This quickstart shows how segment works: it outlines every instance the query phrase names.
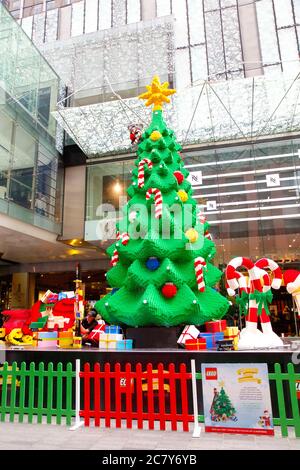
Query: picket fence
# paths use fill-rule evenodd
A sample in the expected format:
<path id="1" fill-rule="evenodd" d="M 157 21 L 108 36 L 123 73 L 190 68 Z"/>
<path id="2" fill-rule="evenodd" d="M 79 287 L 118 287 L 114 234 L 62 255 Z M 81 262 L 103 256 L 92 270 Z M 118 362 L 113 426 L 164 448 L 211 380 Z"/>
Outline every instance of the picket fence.
<path id="1" fill-rule="evenodd" d="M 70 427 L 73 421 L 81 424 L 110 427 L 114 424 L 118 428 L 125 426 L 130 429 L 136 421 L 138 429 L 153 429 L 157 422 L 160 430 L 165 430 L 168 422 L 173 431 L 180 429 L 187 432 L 194 418 L 189 401 L 192 394 L 191 374 L 183 363 L 177 369 L 173 363 L 167 365 L 159 364 L 155 369 L 151 363 L 144 368 L 140 363 L 134 365 L 127 363 L 123 369 L 119 363 L 112 365 L 108 363 L 101 365 L 97 363 L 92 366 L 87 362 L 81 371 L 78 359 L 75 370 L 71 363 L 54 365 L 50 363 L 46 365 L 42 362 L 36 364 L 31 362 L 28 367 L 25 362 L 9 364 L 5 363 L 0 368 L 0 420 L 13 422 L 17 420 L 23 423 L 25 416 L 29 423 L 35 422 L 42 423 L 44 419 L 47 423 L 66 424 Z M 273 388 L 272 401 L 275 416 L 274 425 L 280 426 L 282 436 L 287 437 L 293 428 L 296 438 L 300 437 L 299 401 L 297 397 L 296 382 L 300 380 L 300 373 L 296 373 L 293 363 L 287 364 L 287 372 L 283 372 L 281 365 L 276 362 L 273 373 L 269 373 L 270 384 Z M 204 416 L 198 414 L 198 422 L 204 422 Z M 201 381 L 202 375 L 196 372 L 196 378 Z M 286 409 L 289 402 L 290 410 Z"/>

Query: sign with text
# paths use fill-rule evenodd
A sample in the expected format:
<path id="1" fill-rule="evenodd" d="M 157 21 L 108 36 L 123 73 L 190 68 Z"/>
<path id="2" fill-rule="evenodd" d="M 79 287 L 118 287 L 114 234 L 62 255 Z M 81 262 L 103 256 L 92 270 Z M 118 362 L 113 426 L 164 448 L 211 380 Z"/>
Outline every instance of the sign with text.
<path id="1" fill-rule="evenodd" d="M 191 184 L 192 186 L 197 185 L 202 185 L 202 171 L 193 171 L 195 172 L 190 172 L 190 173 L 187 179 Z"/>
<path id="2" fill-rule="evenodd" d="M 266 179 L 267 187 L 275 187 L 280 186 L 280 175 L 278 174 L 268 174 L 270 175 L 266 175 Z"/>
<path id="3" fill-rule="evenodd" d="M 267 364 L 201 364 L 204 409 L 205 427 L 206 432 L 236 433 L 249 434 L 274 435 L 274 432 Z"/>

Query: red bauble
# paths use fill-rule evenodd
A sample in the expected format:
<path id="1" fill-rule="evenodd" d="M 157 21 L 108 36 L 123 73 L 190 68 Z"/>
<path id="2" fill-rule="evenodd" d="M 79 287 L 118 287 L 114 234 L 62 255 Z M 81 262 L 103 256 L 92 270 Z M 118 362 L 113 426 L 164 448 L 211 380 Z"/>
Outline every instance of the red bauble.
<path id="1" fill-rule="evenodd" d="M 183 174 L 179 171 L 176 171 L 173 173 L 175 177 L 176 178 L 179 185 L 183 182 L 184 178 Z"/>
<path id="2" fill-rule="evenodd" d="M 163 287 L 162 288 L 162 294 L 167 298 L 171 298 L 175 296 L 177 292 L 177 286 L 172 283 L 165 283 Z"/>

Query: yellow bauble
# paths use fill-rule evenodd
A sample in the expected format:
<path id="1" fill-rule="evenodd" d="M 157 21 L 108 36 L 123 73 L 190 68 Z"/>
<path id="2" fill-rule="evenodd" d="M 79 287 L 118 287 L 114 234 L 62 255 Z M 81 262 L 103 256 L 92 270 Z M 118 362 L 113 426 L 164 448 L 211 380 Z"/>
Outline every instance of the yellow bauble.
<path id="1" fill-rule="evenodd" d="M 195 243 L 197 240 L 199 236 L 198 232 L 193 228 L 189 228 L 185 233 L 186 239 L 187 237 L 190 242 L 191 243 Z"/>
<path id="2" fill-rule="evenodd" d="M 187 195 L 186 191 L 182 190 L 179 190 L 178 193 L 177 193 L 179 197 L 182 202 L 186 202 L 188 199 L 188 193 Z"/>
<path id="3" fill-rule="evenodd" d="M 155 141 L 159 140 L 162 136 L 162 134 L 158 131 L 153 131 L 150 136 L 150 139 L 154 141 Z"/>

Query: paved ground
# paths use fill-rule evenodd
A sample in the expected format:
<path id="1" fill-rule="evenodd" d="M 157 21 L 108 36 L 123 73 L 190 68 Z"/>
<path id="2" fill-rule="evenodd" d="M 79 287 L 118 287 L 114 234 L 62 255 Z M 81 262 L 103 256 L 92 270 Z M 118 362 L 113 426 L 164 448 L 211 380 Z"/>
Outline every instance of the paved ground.
<path id="1" fill-rule="evenodd" d="M 201 438 L 192 438 L 192 432 L 187 433 L 180 431 L 174 432 L 170 430 L 164 431 L 155 430 L 151 431 L 134 429 L 130 430 L 125 429 L 82 427 L 72 432 L 65 425 L 29 424 L 10 423 L 0 423 L 0 444 L 1 450 L 25 450 L 58 449 L 111 450 L 169 450 L 219 450 L 223 449 L 232 450 L 300 450 L 300 440 L 292 436 L 285 438 L 280 437 L 280 432 L 276 429 L 276 437 L 221 434 L 206 433 L 202 431 Z"/>

